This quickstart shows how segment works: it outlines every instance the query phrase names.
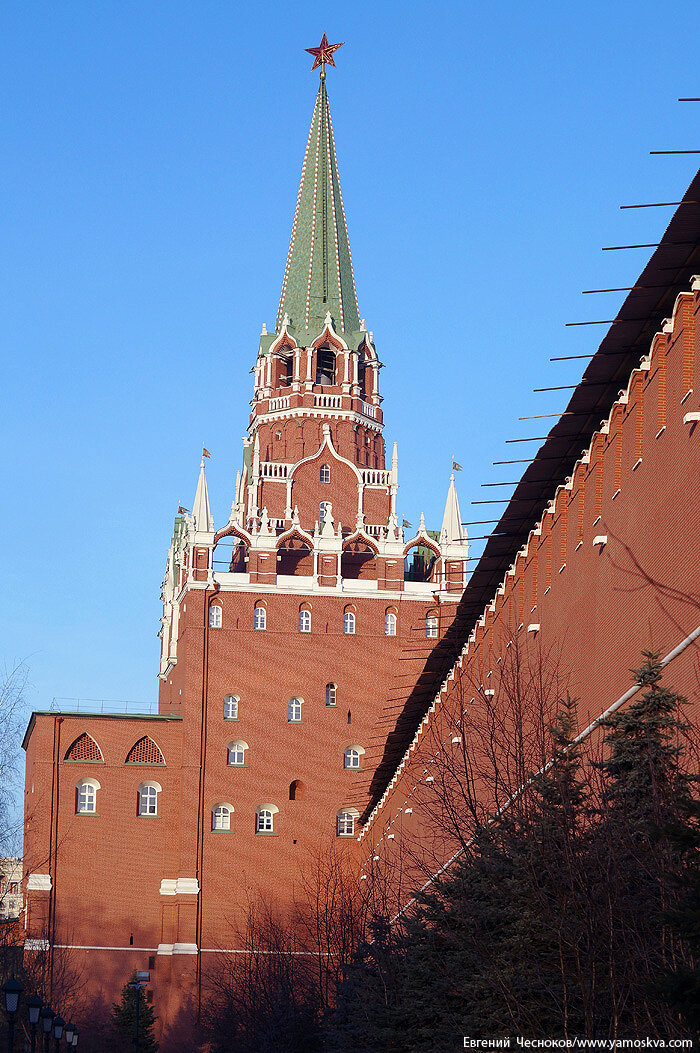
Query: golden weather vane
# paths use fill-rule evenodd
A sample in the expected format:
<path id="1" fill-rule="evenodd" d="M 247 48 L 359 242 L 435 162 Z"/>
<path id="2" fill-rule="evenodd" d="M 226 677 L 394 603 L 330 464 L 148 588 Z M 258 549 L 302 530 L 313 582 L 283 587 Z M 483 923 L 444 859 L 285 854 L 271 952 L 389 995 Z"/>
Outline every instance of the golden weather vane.
<path id="1" fill-rule="evenodd" d="M 312 71 L 321 65 L 321 78 L 325 77 L 325 64 L 327 63 L 335 68 L 335 62 L 333 58 L 333 53 L 342 46 L 344 42 L 333 44 L 332 45 L 329 42 L 325 31 L 318 47 L 304 50 L 314 56 L 314 63 L 312 67 Z"/>

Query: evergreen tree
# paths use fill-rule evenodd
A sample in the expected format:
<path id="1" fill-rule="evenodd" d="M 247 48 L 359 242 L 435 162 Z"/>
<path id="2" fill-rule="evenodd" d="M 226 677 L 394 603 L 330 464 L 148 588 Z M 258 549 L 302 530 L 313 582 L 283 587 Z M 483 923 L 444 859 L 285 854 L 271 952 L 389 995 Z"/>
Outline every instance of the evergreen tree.
<path id="1" fill-rule="evenodd" d="M 144 989 L 130 987 L 129 984 L 136 981 L 136 973 L 133 973 L 130 981 L 123 986 L 121 1001 L 112 1005 L 112 1031 L 115 1047 L 121 1050 L 129 1050 L 133 1048 L 135 1029 L 137 998 L 138 1000 L 139 1026 L 138 1049 L 139 1053 L 157 1053 L 159 1045 L 154 1036 L 155 1015 L 151 1005 L 147 1002 Z"/>
<path id="2" fill-rule="evenodd" d="M 695 779 L 683 769 L 683 740 L 689 728 L 680 711 L 685 699 L 661 684 L 662 668 L 657 653 L 644 652 L 645 663 L 634 675 L 643 692 L 631 705 L 617 711 L 604 721 L 606 756 L 598 765 L 604 781 L 601 814 L 592 839 L 592 895 L 599 905 L 597 940 L 601 999 L 598 1004 L 608 1017 L 608 1033 L 628 1037 L 687 1035 L 687 1031 L 663 994 L 663 978 L 675 971 L 683 954 L 680 942 L 669 925 L 669 916 L 676 911 L 690 872 L 681 841 L 691 835 L 695 808 L 692 790 Z"/>

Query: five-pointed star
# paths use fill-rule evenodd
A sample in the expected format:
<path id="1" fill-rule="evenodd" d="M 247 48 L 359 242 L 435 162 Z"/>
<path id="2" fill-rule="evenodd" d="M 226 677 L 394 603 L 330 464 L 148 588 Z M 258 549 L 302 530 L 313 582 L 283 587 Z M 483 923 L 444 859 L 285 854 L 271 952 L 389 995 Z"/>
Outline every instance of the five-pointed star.
<path id="1" fill-rule="evenodd" d="M 312 72 L 320 65 L 327 63 L 335 68 L 335 62 L 332 56 L 334 51 L 343 46 L 343 42 L 330 45 L 325 31 L 320 44 L 317 48 L 304 49 L 314 56 L 314 63 L 312 67 Z"/>

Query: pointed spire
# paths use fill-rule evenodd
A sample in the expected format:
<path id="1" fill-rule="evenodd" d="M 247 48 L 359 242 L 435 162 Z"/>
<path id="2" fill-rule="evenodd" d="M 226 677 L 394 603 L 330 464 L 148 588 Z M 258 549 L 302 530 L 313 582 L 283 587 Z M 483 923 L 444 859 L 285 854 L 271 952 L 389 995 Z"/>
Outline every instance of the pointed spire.
<path id="1" fill-rule="evenodd" d="M 455 483 L 455 476 L 453 471 L 450 477 L 450 481 L 443 520 L 441 532 L 441 542 L 446 543 L 462 542 L 466 540 L 466 533 L 463 529 Z"/>
<path id="2" fill-rule="evenodd" d="M 360 326 L 351 257 L 337 164 L 333 132 L 325 78 L 321 77 L 306 148 L 276 326 L 279 333 L 285 311 L 290 317 L 292 326 L 298 331 L 322 329 L 327 312 L 332 315 L 337 332 L 359 332 Z"/>
<path id="3" fill-rule="evenodd" d="M 210 508 L 205 470 L 204 458 L 201 459 L 200 470 L 192 512 L 196 530 L 200 531 L 211 532 L 214 528 L 214 523 Z"/>

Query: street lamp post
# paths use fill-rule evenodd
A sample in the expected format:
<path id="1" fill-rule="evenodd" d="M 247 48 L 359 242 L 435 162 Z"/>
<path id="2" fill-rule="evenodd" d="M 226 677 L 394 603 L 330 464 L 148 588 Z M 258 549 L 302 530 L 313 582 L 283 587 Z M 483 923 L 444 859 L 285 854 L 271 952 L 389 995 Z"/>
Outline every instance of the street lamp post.
<path id="1" fill-rule="evenodd" d="M 49 1053 L 49 1044 L 53 1021 L 56 1014 L 54 1012 L 51 1008 L 47 1006 L 41 1010 L 40 1014 L 42 1029 L 44 1036 L 44 1053 Z"/>
<path id="2" fill-rule="evenodd" d="M 26 1002 L 28 1010 L 29 1020 L 31 1031 L 31 1053 L 35 1053 L 36 1049 L 36 1041 L 37 1027 L 39 1020 L 40 1012 L 43 1004 L 41 998 L 35 995 L 32 995 L 27 998 Z"/>
<path id="3" fill-rule="evenodd" d="M 18 1008 L 19 998 L 23 990 L 21 984 L 12 976 L 2 987 L 4 998 L 5 1006 L 4 1006 L 8 1021 L 8 1047 L 9 1053 L 13 1051 L 14 1040 L 15 1020 Z"/>
<path id="4" fill-rule="evenodd" d="M 65 1024 L 64 1019 L 59 1015 L 54 1018 L 53 1023 L 53 1032 L 55 1040 L 55 1047 L 56 1053 L 59 1053 L 59 1047 Z"/>

